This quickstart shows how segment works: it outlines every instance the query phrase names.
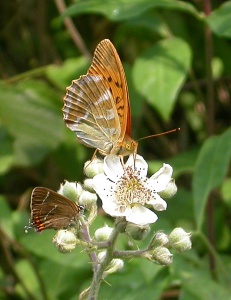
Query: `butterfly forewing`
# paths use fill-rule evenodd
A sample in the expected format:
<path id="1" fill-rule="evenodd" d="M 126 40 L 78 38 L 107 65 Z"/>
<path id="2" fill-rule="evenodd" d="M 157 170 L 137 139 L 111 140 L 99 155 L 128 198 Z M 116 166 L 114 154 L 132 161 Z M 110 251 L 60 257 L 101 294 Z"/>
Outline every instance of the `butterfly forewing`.
<path id="1" fill-rule="evenodd" d="M 78 205 L 77 205 L 72 201 L 65 197 L 53 191 L 43 187 L 37 187 L 32 191 L 31 200 L 31 216 L 30 223 L 29 227 L 33 227 L 38 233 L 45 229 L 59 229 L 66 228 L 72 223 L 77 221 L 80 209 Z"/>
<path id="2" fill-rule="evenodd" d="M 103 40 L 97 47 L 95 51 L 92 63 L 87 74 L 72 82 L 72 85 L 68 87 L 64 99 L 63 116 L 67 127 L 74 131 L 80 142 L 87 146 L 95 148 L 99 150 L 101 154 L 106 155 L 110 154 L 127 155 L 136 152 L 137 143 L 131 139 L 130 134 L 131 128 L 130 105 L 129 101 L 127 84 L 122 64 L 116 50 L 113 45 L 109 40 Z"/>
<path id="3" fill-rule="evenodd" d="M 128 90 L 127 83 L 123 67 L 121 61 L 117 52 L 110 40 L 105 39 L 98 45 L 95 51 L 93 59 L 92 64 L 88 71 L 88 74 L 98 74 L 103 77 L 108 84 L 112 94 L 120 121 L 121 131 L 121 140 L 122 140 L 126 132 L 129 136 L 131 133 L 131 125 L 130 106 Z"/>
<path id="4" fill-rule="evenodd" d="M 64 101 L 65 105 L 63 109 L 66 126 L 76 133 L 77 136 L 83 144 L 99 149 L 101 152 L 110 153 L 110 151 L 113 146 L 113 142 L 119 138 L 120 134 L 119 118 L 118 117 L 113 99 L 109 89 L 105 84 L 105 82 L 100 76 L 86 75 L 81 77 L 77 80 L 73 81 L 72 85 L 68 89 Z"/>

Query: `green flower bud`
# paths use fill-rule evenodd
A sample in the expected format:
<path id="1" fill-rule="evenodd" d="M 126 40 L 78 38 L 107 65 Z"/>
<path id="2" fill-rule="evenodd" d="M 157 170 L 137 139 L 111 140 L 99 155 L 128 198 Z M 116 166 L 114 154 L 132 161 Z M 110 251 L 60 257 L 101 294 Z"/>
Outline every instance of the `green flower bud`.
<path id="1" fill-rule="evenodd" d="M 170 265 L 172 262 L 173 255 L 170 252 L 166 247 L 157 247 L 157 248 L 153 250 L 154 251 L 148 253 L 144 253 L 143 256 L 144 257 L 151 261 L 161 265 Z"/>
<path id="2" fill-rule="evenodd" d="M 106 254 L 106 250 L 102 250 L 104 251 L 99 252 L 97 256 L 98 258 L 98 262 L 101 263 L 102 263 L 104 259 Z"/>
<path id="3" fill-rule="evenodd" d="M 176 193 L 177 191 L 177 187 L 175 183 L 175 181 L 176 180 L 172 179 L 171 180 L 164 191 L 160 192 L 159 195 L 164 198 L 169 198 L 173 197 Z"/>
<path id="4" fill-rule="evenodd" d="M 117 229 L 120 233 L 124 233 L 126 230 L 127 223 L 128 223 L 124 217 L 120 217 L 120 219 L 118 216 L 117 221 L 116 227 Z"/>
<path id="5" fill-rule="evenodd" d="M 96 241 L 100 242 L 101 241 L 107 241 L 110 237 L 111 234 L 113 230 L 113 228 L 112 228 L 107 225 L 105 225 L 105 226 L 96 230 L 94 236 Z"/>
<path id="6" fill-rule="evenodd" d="M 52 241 L 56 247 L 60 252 L 65 253 L 70 252 L 74 250 L 76 246 L 77 239 L 75 235 L 72 231 L 64 230 L 58 230 Z"/>
<path id="7" fill-rule="evenodd" d="M 161 232 L 157 232 L 155 236 L 154 242 L 153 245 L 156 246 L 164 246 L 168 245 L 169 241 L 168 237 L 165 233 Z"/>
<path id="8" fill-rule="evenodd" d="M 106 268 L 102 276 L 103 279 L 108 275 L 112 273 L 114 273 L 122 269 L 124 265 L 124 264 L 123 260 L 119 259 L 112 259 L 111 261 Z M 102 263 L 106 255 L 106 250 L 98 253 L 98 259 L 99 263 Z"/>
<path id="9" fill-rule="evenodd" d="M 93 193 L 95 192 L 93 188 L 93 180 L 94 179 L 88 178 L 84 180 L 84 184 L 83 185 L 85 190 L 86 190 Z"/>
<path id="10" fill-rule="evenodd" d="M 72 200 L 73 201 L 77 201 L 79 198 L 81 194 L 83 189 L 82 188 L 81 184 L 75 182 L 71 182 L 65 181 L 65 182 L 63 185 L 62 183 L 58 192 L 59 193 L 64 196 Z"/>
<path id="11" fill-rule="evenodd" d="M 137 240 L 141 240 L 145 239 L 148 234 L 149 234 L 150 230 L 150 226 L 148 225 L 139 225 L 132 223 L 128 223 L 126 227 L 126 232 L 132 239 Z"/>
<path id="12" fill-rule="evenodd" d="M 108 275 L 116 272 L 120 270 L 124 267 L 124 263 L 123 260 L 119 259 L 112 259 L 112 260 L 109 264 L 102 276 L 104 278 Z"/>
<path id="13" fill-rule="evenodd" d="M 95 175 L 100 174 L 104 172 L 103 169 L 103 160 L 101 159 L 95 158 L 91 161 L 87 161 L 84 165 L 84 171 L 85 175 L 89 178 L 93 178 Z"/>
<path id="14" fill-rule="evenodd" d="M 192 245 L 190 238 L 191 234 L 186 232 L 181 228 L 176 228 L 170 233 L 169 238 L 169 242 L 172 248 L 179 252 L 184 252 L 191 249 Z"/>
<path id="15" fill-rule="evenodd" d="M 90 210 L 91 207 L 96 204 L 97 200 L 97 195 L 94 193 L 89 192 L 87 191 L 83 191 L 79 199 L 79 204 L 84 206 L 87 210 Z"/>

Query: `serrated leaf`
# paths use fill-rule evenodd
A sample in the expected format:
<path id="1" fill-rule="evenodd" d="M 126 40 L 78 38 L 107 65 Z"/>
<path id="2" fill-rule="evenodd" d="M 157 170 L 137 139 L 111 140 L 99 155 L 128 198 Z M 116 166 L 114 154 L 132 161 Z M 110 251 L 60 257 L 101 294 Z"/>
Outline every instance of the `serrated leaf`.
<path id="1" fill-rule="evenodd" d="M 211 28 L 213 32 L 219 36 L 231 38 L 231 1 L 227 1 L 217 9 L 212 12 L 207 18 L 207 22 Z"/>
<path id="2" fill-rule="evenodd" d="M 106 1 L 102 0 L 82 0 L 68 7 L 61 17 L 64 18 L 67 16 L 72 16 L 81 14 L 92 13 L 105 15 L 108 18 L 115 21 L 123 20 L 139 16 L 146 11 L 155 8 L 172 9 L 187 12 L 199 18 L 199 14 L 194 6 L 189 3 L 185 3 L 184 1 L 168 0 L 132 0 L 122 0 L 118 1 L 110 0 Z"/>
<path id="3" fill-rule="evenodd" d="M 151 47 L 140 56 L 136 61 L 133 70 L 133 76 L 136 88 L 147 100 L 151 105 L 151 106 L 157 110 L 164 120 L 168 120 L 170 117 L 173 110 L 177 95 L 187 75 L 191 62 L 191 52 L 187 44 L 183 40 L 176 38 L 170 38 L 172 39 L 163 40 Z"/>
<path id="4" fill-rule="evenodd" d="M 230 159 L 231 153 L 231 127 L 222 134 L 222 135 L 214 137 L 209 138 L 203 145 L 198 157 L 196 165 L 192 183 L 194 202 L 194 211 L 197 228 L 200 229 L 202 225 L 204 213 L 209 194 L 213 189 L 219 187 L 221 184 L 227 171 Z"/>

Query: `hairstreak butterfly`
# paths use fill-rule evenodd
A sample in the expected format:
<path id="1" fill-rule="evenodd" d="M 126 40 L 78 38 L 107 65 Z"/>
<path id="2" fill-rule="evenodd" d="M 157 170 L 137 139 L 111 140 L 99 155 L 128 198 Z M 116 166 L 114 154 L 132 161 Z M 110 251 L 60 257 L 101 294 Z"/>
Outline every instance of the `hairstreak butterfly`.
<path id="1" fill-rule="evenodd" d="M 137 149 L 138 143 L 131 138 L 131 117 L 130 106 L 127 83 L 123 67 L 117 52 L 110 40 L 106 39 L 99 43 L 95 51 L 92 63 L 86 75 L 81 76 L 78 80 L 73 80 L 71 85 L 67 87 L 66 94 L 64 98 L 63 116 L 66 126 L 74 132 L 81 143 L 89 147 L 96 148 L 102 155 L 115 154 L 123 156 L 128 155 L 132 153 L 136 153 Z"/>
<path id="2" fill-rule="evenodd" d="M 31 217 L 29 222 L 29 226 L 25 226 L 26 233 L 29 228 L 34 228 L 36 232 L 41 232 L 46 229 L 54 229 L 56 230 L 66 228 L 72 224 L 76 223 L 78 219 L 79 214 L 83 209 L 83 207 L 78 205 L 74 202 L 63 196 L 49 189 L 42 187 L 37 187 L 33 189 L 31 196 L 31 205 L 30 203 L 31 211 Z"/>

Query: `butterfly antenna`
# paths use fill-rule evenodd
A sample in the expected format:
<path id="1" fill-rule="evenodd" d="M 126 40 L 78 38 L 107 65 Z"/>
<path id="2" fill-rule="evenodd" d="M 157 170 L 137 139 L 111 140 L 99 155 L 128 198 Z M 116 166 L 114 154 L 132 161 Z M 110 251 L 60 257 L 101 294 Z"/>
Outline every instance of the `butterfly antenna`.
<path id="1" fill-rule="evenodd" d="M 175 129 L 164 132 L 157 134 L 147 136 L 139 139 L 138 141 L 146 139 L 155 137 L 160 136 L 167 134 L 168 134 L 180 131 L 180 128 L 175 128 Z"/>

